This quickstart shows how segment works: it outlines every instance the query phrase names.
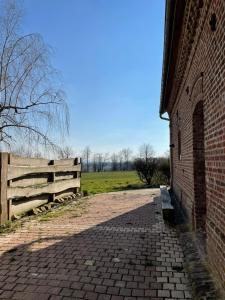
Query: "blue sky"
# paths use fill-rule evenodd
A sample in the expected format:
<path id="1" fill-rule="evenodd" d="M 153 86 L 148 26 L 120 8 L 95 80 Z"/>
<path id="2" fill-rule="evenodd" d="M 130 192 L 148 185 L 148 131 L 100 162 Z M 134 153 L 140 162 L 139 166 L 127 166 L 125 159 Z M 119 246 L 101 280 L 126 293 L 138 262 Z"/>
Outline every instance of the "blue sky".
<path id="1" fill-rule="evenodd" d="M 95 152 L 108 152 L 117 151 L 125 147 L 130 147 L 135 152 L 142 143 L 150 143 L 158 154 L 163 154 L 168 148 L 168 123 L 159 119 L 159 108 L 162 62 L 163 42 L 164 8 L 164 0 L 23 0 L 25 12 L 24 27 L 25 31 L 41 33 L 44 39 L 54 50 L 52 60 L 53 66 L 60 70 L 64 88 L 67 94 L 71 120 L 70 135 L 65 144 L 72 145 L 77 153 L 88 144 Z"/>

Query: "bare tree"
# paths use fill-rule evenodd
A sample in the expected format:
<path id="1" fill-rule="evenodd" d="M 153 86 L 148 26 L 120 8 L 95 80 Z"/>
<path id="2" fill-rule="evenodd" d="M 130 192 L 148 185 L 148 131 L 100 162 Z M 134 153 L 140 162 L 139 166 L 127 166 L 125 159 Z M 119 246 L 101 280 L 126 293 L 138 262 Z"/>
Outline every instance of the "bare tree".
<path id="1" fill-rule="evenodd" d="M 98 168 L 97 159 L 97 155 L 94 153 L 92 160 L 93 162 L 93 171 L 96 172 L 97 172 Z"/>
<path id="2" fill-rule="evenodd" d="M 97 160 L 97 171 L 100 172 L 103 170 L 103 154 L 102 153 L 98 153 L 96 154 Z"/>
<path id="3" fill-rule="evenodd" d="M 118 156 L 119 166 L 119 170 L 122 171 L 123 169 L 123 156 L 124 158 L 123 153 L 122 151 L 119 151 Z"/>
<path id="4" fill-rule="evenodd" d="M 130 157 L 132 153 L 131 149 L 129 148 L 126 148 L 122 149 L 123 159 L 124 157 L 124 168 L 125 170 L 129 170 L 129 163 Z"/>
<path id="5" fill-rule="evenodd" d="M 21 145 L 13 149 L 12 153 L 13 153 L 20 156 L 34 158 L 39 158 L 43 157 L 43 155 L 41 151 L 37 148 L 34 149 L 34 148 L 29 147 L 25 145 Z"/>
<path id="6" fill-rule="evenodd" d="M 103 154 L 102 165 L 102 171 L 104 171 L 108 161 L 109 161 L 110 156 L 109 153 L 105 153 Z"/>
<path id="7" fill-rule="evenodd" d="M 17 138 L 19 134 L 28 141 L 36 139 L 39 143 L 48 144 L 52 144 L 52 140 L 49 138 L 52 129 L 56 132 L 61 132 L 68 128 L 68 115 L 64 92 L 59 87 L 57 80 L 57 72 L 52 68 L 49 58 L 50 51 L 39 34 L 21 34 L 20 29 L 22 18 L 22 14 L 21 10 L 17 5 L 16 1 L 12 0 L 0 0 L 0 141 L 10 146 Z"/>
<path id="8" fill-rule="evenodd" d="M 65 147 L 59 147 L 58 152 L 57 150 L 58 154 L 59 155 L 57 155 L 59 159 L 64 159 L 73 158 L 74 156 L 74 152 L 72 147 L 68 146 L 63 146 Z"/>
<path id="9" fill-rule="evenodd" d="M 153 147 L 149 144 L 144 144 L 140 146 L 139 150 L 140 154 L 140 158 L 146 159 L 144 160 L 147 161 L 148 159 L 153 157 L 155 153 Z"/>
<path id="10" fill-rule="evenodd" d="M 90 160 L 91 150 L 89 146 L 86 146 L 84 150 L 83 151 L 83 156 L 82 156 L 86 164 L 86 171 L 89 172 L 89 166 Z"/>
<path id="11" fill-rule="evenodd" d="M 111 156 L 111 167 L 112 171 L 117 171 L 118 169 L 118 155 L 115 153 L 114 152 Z"/>

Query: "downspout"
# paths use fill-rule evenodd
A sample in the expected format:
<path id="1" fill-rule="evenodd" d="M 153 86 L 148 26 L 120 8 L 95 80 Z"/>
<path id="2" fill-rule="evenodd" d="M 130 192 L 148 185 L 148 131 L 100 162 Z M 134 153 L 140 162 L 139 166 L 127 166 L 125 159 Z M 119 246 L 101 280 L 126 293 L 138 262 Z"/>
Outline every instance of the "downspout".
<path id="1" fill-rule="evenodd" d="M 171 172 L 170 181 L 170 187 L 173 188 L 173 155 L 172 150 L 173 146 L 174 145 L 170 144 L 170 168 Z M 163 117 L 161 113 L 159 114 L 160 118 L 161 119 L 167 121 L 171 122 L 169 121 L 171 121 L 170 118 Z M 170 130 L 170 143 L 171 141 L 171 123 L 169 124 Z"/>
<path id="2" fill-rule="evenodd" d="M 163 120 L 170 121 L 170 119 L 162 116 L 161 112 L 160 114 L 160 118 Z"/>

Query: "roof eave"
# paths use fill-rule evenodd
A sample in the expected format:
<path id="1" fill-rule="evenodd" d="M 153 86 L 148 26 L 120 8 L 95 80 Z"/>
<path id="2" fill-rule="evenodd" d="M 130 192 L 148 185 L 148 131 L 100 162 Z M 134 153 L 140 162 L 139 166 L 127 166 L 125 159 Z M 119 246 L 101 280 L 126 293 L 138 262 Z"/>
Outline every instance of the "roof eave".
<path id="1" fill-rule="evenodd" d="M 166 0 L 165 20 L 164 41 L 163 61 L 162 74 L 161 87 L 160 110 L 159 109 L 160 115 L 164 114 L 167 110 L 171 85 L 171 81 L 173 80 L 173 74 L 175 67 L 178 49 L 178 42 L 180 35 L 183 16 L 186 0 L 179 1 L 181 0 Z M 169 89 L 168 87 L 168 83 L 170 83 Z"/>

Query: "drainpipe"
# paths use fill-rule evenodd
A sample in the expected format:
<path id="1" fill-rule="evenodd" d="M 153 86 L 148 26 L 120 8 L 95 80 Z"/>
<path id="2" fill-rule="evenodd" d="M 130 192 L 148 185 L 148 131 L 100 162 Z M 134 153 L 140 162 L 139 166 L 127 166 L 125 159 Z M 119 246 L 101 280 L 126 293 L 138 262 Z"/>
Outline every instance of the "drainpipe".
<path id="1" fill-rule="evenodd" d="M 170 168 L 171 172 L 170 185 L 171 189 L 173 186 L 173 162 L 172 147 L 174 146 L 170 145 Z M 160 118 L 163 120 L 171 122 L 169 121 L 171 121 L 170 118 L 163 117 L 161 112 L 160 114 Z M 170 134 L 171 134 L 171 126 L 169 123 L 170 130 Z M 171 136 L 170 135 L 170 140 L 171 140 Z"/>
<path id="2" fill-rule="evenodd" d="M 170 121 L 170 119 L 168 118 L 163 117 L 161 113 L 160 114 L 160 118 L 163 120 Z"/>

